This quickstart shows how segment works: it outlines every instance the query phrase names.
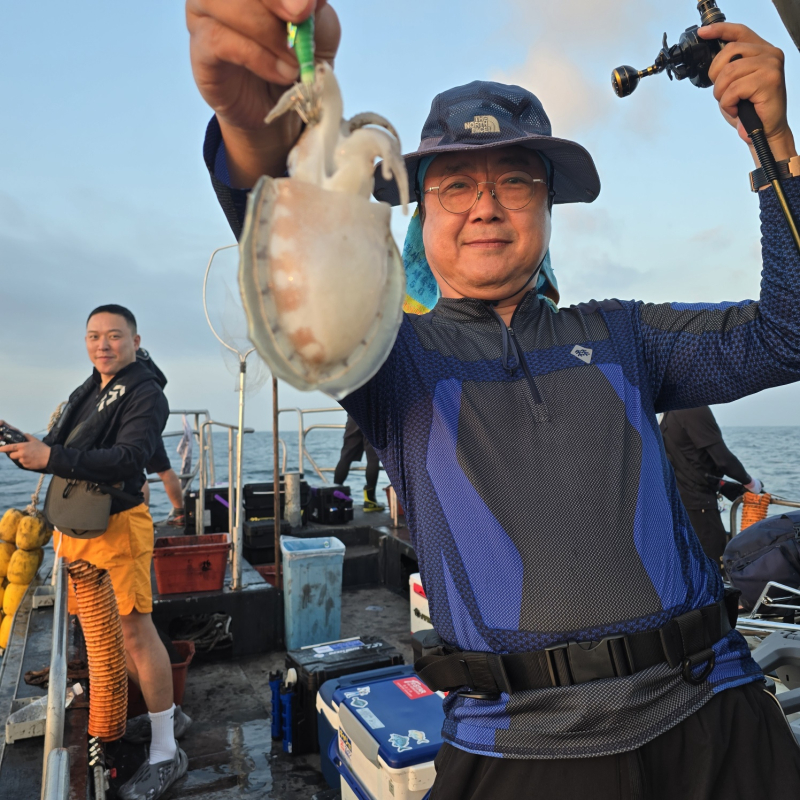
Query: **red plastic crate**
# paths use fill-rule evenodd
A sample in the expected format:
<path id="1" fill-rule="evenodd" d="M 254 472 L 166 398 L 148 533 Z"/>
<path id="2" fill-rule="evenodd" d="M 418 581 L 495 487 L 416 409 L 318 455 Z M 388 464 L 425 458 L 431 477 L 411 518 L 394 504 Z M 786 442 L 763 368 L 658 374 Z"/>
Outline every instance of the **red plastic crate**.
<path id="1" fill-rule="evenodd" d="M 224 582 L 225 571 L 230 545 L 230 537 L 228 533 L 192 536 L 160 537 L 156 539 L 153 554 L 154 567 L 158 591 L 160 595 L 221 590 Z"/>
<path id="2" fill-rule="evenodd" d="M 254 565 L 254 568 L 266 582 L 274 586 L 276 585 L 276 568 L 274 563 L 272 564 L 268 564 Z"/>
<path id="3" fill-rule="evenodd" d="M 195 646 L 193 642 L 187 641 L 172 641 L 173 646 L 182 659 L 181 663 L 171 663 L 173 686 L 173 702 L 177 705 L 182 705 L 185 691 L 188 668 L 195 653 Z M 138 686 L 128 679 L 128 706 L 127 719 L 147 713 L 147 709 L 144 699 Z"/>

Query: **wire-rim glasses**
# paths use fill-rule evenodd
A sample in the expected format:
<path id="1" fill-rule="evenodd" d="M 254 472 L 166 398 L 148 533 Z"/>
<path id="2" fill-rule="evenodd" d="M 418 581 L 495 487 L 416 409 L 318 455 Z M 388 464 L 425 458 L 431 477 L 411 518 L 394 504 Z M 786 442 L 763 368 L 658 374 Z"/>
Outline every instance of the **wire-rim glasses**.
<path id="1" fill-rule="evenodd" d="M 441 205 L 447 212 L 461 214 L 469 212 L 483 195 L 483 191 L 478 188 L 482 185 L 490 185 L 494 188 L 489 190 L 492 196 L 500 205 L 508 210 L 520 210 L 530 203 L 536 193 L 537 183 L 547 187 L 547 180 L 535 178 L 523 171 L 511 171 L 501 175 L 494 181 L 477 182 L 469 176 L 463 175 L 448 176 L 439 185 L 424 190 L 423 194 L 436 191 Z"/>

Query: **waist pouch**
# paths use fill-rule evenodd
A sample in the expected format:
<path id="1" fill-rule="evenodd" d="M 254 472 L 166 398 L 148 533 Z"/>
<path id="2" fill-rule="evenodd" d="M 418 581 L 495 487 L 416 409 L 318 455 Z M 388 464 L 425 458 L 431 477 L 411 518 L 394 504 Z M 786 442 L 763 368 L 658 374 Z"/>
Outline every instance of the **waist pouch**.
<path id="1" fill-rule="evenodd" d="M 49 485 L 44 505 L 44 514 L 49 523 L 63 534 L 74 538 L 89 539 L 98 537 L 104 533 L 108 527 L 112 499 L 116 498 L 128 503 L 136 503 L 136 498 L 114 486 L 93 483 L 86 481 L 62 478 L 53 476 Z"/>
<path id="2" fill-rule="evenodd" d="M 115 486 L 95 483 L 83 480 L 67 479 L 54 475 L 48 487 L 43 512 L 49 523 L 63 534 L 74 538 L 85 539 L 97 538 L 105 532 L 108 527 L 112 498 L 116 498 L 130 505 L 135 505 L 138 499 Z M 65 443 L 68 446 L 76 440 L 84 423 L 80 423 L 70 434 Z"/>
<path id="3" fill-rule="evenodd" d="M 423 646 L 423 656 L 413 664 L 420 679 L 433 691 L 457 691 L 461 696 L 484 700 L 498 700 L 501 693 L 512 694 L 519 691 L 574 685 L 594 680 L 623 677 L 666 662 L 671 668 L 681 667 L 684 680 L 693 685 L 700 685 L 713 671 L 716 656 L 711 646 L 724 637 L 737 623 L 739 594 L 738 590 L 727 590 L 721 601 L 673 618 L 663 627 L 653 631 L 608 637 L 601 640 L 584 642 L 572 641 L 534 652 L 503 654 L 461 650 L 444 643 L 432 629 L 418 632 L 413 636 Z"/>

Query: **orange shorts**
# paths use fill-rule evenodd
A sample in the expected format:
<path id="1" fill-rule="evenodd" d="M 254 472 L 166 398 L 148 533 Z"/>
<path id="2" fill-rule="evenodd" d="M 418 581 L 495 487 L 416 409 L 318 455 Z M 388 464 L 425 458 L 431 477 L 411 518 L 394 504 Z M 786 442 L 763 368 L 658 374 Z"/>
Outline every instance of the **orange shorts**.
<path id="1" fill-rule="evenodd" d="M 70 562 L 82 559 L 109 571 L 120 614 L 127 615 L 135 610 L 141 613 L 152 613 L 151 565 L 154 542 L 154 526 L 147 505 L 141 504 L 134 508 L 112 515 L 106 532 L 96 538 L 84 540 L 62 535 L 59 531 L 55 532 L 53 545 L 56 552 Z M 77 604 L 71 580 L 68 595 L 69 610 L 70 614 L 77 614 Z"/>

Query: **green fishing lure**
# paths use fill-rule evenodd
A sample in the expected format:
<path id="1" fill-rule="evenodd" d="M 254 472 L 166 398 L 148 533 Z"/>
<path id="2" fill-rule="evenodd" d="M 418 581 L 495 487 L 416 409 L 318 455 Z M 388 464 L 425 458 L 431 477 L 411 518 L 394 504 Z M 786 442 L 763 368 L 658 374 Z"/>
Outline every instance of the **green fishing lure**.
<path id="1" fill-rule="evenodd" d="M 298 25 L 287 23 L 288 41 L 290 48 L 294 49 L 300 66 L 300 81 L 305 84 L 314 84 L 315 74 L 314 54 L 315 50 L 314 33 L 314 17 L 312 16 Z"/>

